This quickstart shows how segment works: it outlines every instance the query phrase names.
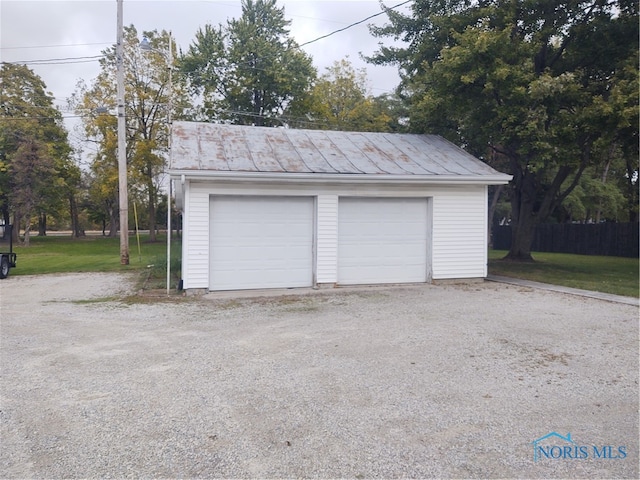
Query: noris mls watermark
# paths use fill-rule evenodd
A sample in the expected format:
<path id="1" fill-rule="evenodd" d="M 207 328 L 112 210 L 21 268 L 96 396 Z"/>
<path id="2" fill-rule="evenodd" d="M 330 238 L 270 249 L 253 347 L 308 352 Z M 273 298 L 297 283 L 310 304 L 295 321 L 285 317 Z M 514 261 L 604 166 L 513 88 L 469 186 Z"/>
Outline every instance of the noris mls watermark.
<path id="1" fill-rule="evenodd" d="M 627 457 L 627 448 L 623 445 L 582 445 L 572 439 L 571 434 L 562 435 L 556 432 L 551 432 L 541 437 L 536 439 L 532 442 L 533 448 L 533 456 L 534 462 L 541 460 L 582 460 L 586 459 L 619 460 Z"/>

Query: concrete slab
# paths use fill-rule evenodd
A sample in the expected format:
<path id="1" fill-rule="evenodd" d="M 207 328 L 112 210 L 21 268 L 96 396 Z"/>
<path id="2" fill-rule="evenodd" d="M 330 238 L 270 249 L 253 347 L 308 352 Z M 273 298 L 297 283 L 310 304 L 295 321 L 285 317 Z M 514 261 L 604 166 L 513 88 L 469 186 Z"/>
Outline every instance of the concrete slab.
<path id="1" fill-rule="evenodd" d="M 640 300 L 636 298 L 617 295 L 573 288 L 537 282 L 522 279 L 493 275 L 489 275 L 485 278 L 489 281 L 529 287 L 534 288 L 564 293 L 603 300 L 611 302 L 626 304 L 636 306 L 640 306 Z"/>

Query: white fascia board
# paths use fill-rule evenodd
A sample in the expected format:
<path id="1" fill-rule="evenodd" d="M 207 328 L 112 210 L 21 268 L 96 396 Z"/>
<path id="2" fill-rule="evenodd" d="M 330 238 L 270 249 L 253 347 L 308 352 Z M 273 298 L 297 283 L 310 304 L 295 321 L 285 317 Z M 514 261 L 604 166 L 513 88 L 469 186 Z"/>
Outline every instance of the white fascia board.
<path id="1" fill-rule="evenodd" d="M 208 180 L 259 183 L 263 182 L 268 183 L 279 182 L 297 184 L 403 184 L 435 185 L 448 184 L 465 185 L 501 185 L 506 184 L 512 179 L 511 175 L 504 174 L 484 175 L 441 175 L 425 176 L 417 175 L 353 174 L 298 173 L 243 172 L 188 170 L 176 170 L 170 169 L 169 173 L 172 178 L 179 178 L 183 177 L 189 180 L 202 181 Z"/>

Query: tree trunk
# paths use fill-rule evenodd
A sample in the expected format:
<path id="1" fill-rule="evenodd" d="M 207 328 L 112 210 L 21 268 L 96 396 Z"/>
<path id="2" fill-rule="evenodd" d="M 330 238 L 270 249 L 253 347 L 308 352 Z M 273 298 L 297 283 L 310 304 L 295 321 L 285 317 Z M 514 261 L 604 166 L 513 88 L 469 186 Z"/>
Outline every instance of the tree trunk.
<path id="1" fill-rule="evenodd" d="M 118 216 L 116 213 L 116 208 L 112 207 L 111 206 L 108 210 L 110 218 L 109 223 L 109 237 L 116 237 L 118 229 Z"/>
<path id="2" fill-rule="evenodd" d="M 15 212 L 14 210 L 13 221 L 13 227 L 11 233 L 12 237 L 12 241 L 14 244 L 18 244 L 19 242 L 20 224 L 21 226 L 22 215 L 20 211 L 16 210 Z"/>
<path id="3" fill-rule="evenodd" d="M 524 169 L 515 154 L 509 157 L 513 173 L 511 198 L 512 214 L 512 238 L 510 250 L 505 258 L 516 261 L 533 261 L 531 254 L 531 248 L 536 225 L 546 220 L 557 207 L 577 185 L 590 159 L 590 143 L 585 143 L 582 147 L 580 162 L 578 166 L 560 165 L 551 183 L 545 185 L 539 182 L 535 172 L 528 169 L 529 161 L 523 161 Z M 562 192 L 561 187 L 572 171 L 574 174 L 573 180 Z"/>
<path id="4" fill-rule="evenodd" d="M 602 184 L 605 185 L 607 181 L 608 172 L 614 156 L 614 151 L 616 147 L 616 143 L 612 142 L 610 146 L 606 163 L 601 178 Z M 595 223 L 600 223 L 602 211 L 602 199 L 600 199 L 599 202 L 595 217 Z"/>
<path id="5" fill-rule="evenodd" d="M 512 230 L 511 246 L 509 252 L 505 258 L 511 260 L 529 262 L 533 261 L 533 257 L 531 255 L 531 246 L 533 242 L 533 237 L 535 230 L 536 223 L 533 217 L 529 217 L 517 222 L 513 222 L 511 226 Z"/>
<path id="6" fill-rule="evenodd" d="M 264 117 L 262 114 L 262 108 L 263 104 L 262 97 L 262 92 L 257 89 L 253 89 L 253 112 L 255 115 L 251 121 L 257 126 L 265 126 L 265 121 Z"/>
<path id="7" fill-rule="evenodd" d="M 29 247 L 30 243 L 30 237 L 31 219 L 31 215 L 29 214 L 25 216 L 25 224 L 24 235 L 23 246 L 28 247 Z"/>
<path id="8" fill-rule="evenodd" d="M 38 236 L 46 236 L 47 226 L 47 218 L 46 213 L 42 212 L 40 212 L 38 216 Z"/>
<path id="9" fill-rule="evenodd" d="M 533 261 L 531 254 L 531 248 L 536 221 L 536 217 L 534 213 L 534 205 L 536 197 L 535 179 L 534 174 L 526 171 L 518 170 L 513 180 L 511 196 L 512 218 L 512 236 L 510 250 L 505 258 L 510 260 L 519 261 Z"/>
<path id="10" fill-rule="evenodd" d="M 72 191 L 69 195 L 69 201 L 71 222 L 72 238 L 78 238 L 84 236 L 84 232 L 81 230 L 79 222 L 79 217 L 76 198 Z"/>
<path id="11" fill-rule="evenodd" d="M 148 192 L 148 197 L 149 205 L 148 209 L 149 237 L 149 242 L 156 242 L 156 215 L 155 194 L 155 190 L 152 179 L 149 177 Z"/>
<path id="12" fill-rule="evenodd" d="M 489 248 L 493 248 L 493 243 L 492 232 L 493 228 L 495 211 L 499 200 L 503 191 L 504 185 L 498 185 L 496 188 L 492 197 L 488 212 L 488 244 Z"/>

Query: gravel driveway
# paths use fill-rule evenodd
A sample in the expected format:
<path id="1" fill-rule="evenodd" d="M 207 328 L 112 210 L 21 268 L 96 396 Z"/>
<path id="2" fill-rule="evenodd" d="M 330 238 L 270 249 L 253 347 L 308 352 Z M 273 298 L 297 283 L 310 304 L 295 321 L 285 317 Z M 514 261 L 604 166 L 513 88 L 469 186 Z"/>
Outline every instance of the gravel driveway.
<path id="1" fill-rule="evenodd" d="M 277 478 L 576 477 L 638 478 L 638 307 L 496 283 L 343 289 L 293 295 L 239 298 L 228 295 L 152 299 L 126 298 L 134 292 L 134 278 L 116 274 L 73 274 L 69 275 L 12 277 L 0 283 L 1 347 L 0 478 L 229 477 Z M 552 432 L 558 433 L 539 443 L 538 460 L 534 461 L 534 441 Z"/>

